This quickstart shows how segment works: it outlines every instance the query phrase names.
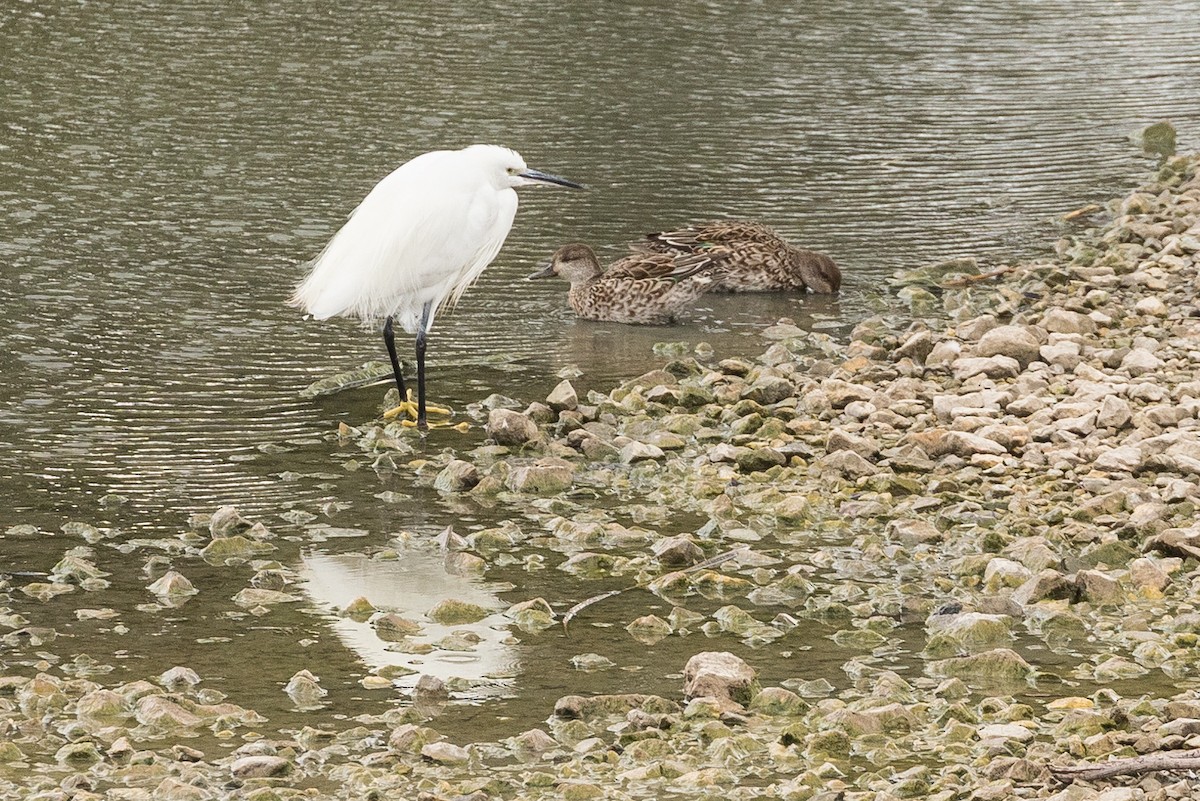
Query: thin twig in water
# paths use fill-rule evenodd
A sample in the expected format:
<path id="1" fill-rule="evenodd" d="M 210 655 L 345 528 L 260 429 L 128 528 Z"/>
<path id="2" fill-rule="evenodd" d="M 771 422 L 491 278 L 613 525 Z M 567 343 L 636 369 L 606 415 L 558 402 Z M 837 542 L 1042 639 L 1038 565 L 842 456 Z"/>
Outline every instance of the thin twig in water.
<path id="1" fill-rule="evenodd" d="M 684 575 L 718 566 L 736 557 L 740 554 L 748 550 L 749 546 L 740 546 L 729 551 L 722 553 L 682 570 L 664 574 L 658 578 L 664 578 L 677 575 Z M 629 590 L 643 588 L 641 584 L 606 592 L 588 598 L 570 608 L 563 617 L 563 624 L 564 632 L 569 634 L 568 627 L 569 623 L 579 612 L 596 603 Z"/>

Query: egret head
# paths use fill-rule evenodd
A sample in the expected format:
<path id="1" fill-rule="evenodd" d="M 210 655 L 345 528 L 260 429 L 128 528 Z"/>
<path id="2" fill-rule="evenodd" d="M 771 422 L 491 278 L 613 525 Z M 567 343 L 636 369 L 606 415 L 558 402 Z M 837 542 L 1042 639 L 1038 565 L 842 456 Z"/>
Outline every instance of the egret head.
<path id="1" fill-rule="evenodd" d="M 543 185 L 554 185 L 580 189 L 586 188 L 580 184 L 558 176 L 530 168 L 518 153 L 510 149 L 498 146 L 486 145 L 474 145 L 464 151 L 478 158 L 481 169 L 486 170 L 497 187 L 516 187 Z"/>
<path id="2" fill-rule="evenodd" d="M 573 283 L 585 282 L 600 275 L 602 271 L 594 251 L 585 244 L 573 243 L 564 246 L 555 251 L 550 260 L 542 266 L 542 269 L 528 276 L 527 280 L 545 278 L 557 275 Z"/>

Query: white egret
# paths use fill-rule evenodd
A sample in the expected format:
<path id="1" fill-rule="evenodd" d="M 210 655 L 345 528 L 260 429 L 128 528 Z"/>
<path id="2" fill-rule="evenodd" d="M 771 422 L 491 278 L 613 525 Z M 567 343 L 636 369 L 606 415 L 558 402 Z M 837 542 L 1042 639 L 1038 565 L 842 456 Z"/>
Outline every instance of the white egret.
<path id="1" fill-rule="evenodd" d="M 432 151 L 411 159 L 378 183 L 350 215 L 349 219 L 314 260 L 307 278 L 299 285 L 289 303 L 322 320 L 339 315 L 357 317 L 371 330 L 383 319 L 382 333 L 389 353 L 403 411 L 413 415 L 394 341 L 393 321 L 416 336 L 417 390 L 416 426 L 427 429 L 424 371 L 426 340 L 440 307 L 454 304 L 496 256 L 512 226 L 518 203 L 515 188 L 537 184 L 582 188 L 581 184 L 530 168 L 516 151 L 494 145 L 473 145 L 457 151 Z"/>

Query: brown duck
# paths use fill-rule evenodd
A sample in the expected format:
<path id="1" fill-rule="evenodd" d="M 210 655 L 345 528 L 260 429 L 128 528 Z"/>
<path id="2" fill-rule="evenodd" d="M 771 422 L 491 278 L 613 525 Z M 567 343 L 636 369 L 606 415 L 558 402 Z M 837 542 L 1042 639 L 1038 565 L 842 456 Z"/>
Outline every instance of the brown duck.
<path id="1" fill-rule="evenodd" d="M 841 284 L 841 272 L 829 256 L 791 245 L 770 228 L 760 223 L 740 221 L 713 221 L 674 231 L 647 234 L 647 238 L 631 245 L 635 251 L 650 253 L 683 254 L 725 254 L 724 270 L 718 284 L 709 291 L 722 292 L 810 291 L 823 294 L 837 292 Z"/>
<path id="2" fill-rule="evenodd" d="M 724 255 L 717 252 L 677 253 L 639 252 L 622 258 L 603 271 L 594 251 L 586 245 L 575 243 L 560 247 L 541 270 L 529 276 L 528 280 L 558 276 L 570 282 L 569 302 L 576 315 L 586 319 L 635 324 L 665 324 L 674 321 L 676 313 L 710 290 L 720 278 Z"/>

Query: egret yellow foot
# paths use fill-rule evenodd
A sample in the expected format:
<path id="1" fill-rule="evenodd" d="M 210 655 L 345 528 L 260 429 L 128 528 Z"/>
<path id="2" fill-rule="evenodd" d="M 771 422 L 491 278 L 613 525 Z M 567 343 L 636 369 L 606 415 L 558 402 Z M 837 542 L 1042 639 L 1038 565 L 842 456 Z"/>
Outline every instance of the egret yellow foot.
<path id="1" fill-rule="evenodd" d="M 458 423 L 453 423 L 449 421 L 443 422 L 427 422 L 428 429 L 452 429 L 462 433 L 469 431 L 472 425 L 467 421 L 462 421 Z M 414 420 L 403 420 L 399 422 L 403 427 L 416 428 L 418 423 Z M 432 408 L 427 408 L 427 411 L 432 411 Z"/>
<path id="2" fill-rule="evenodd" d="M 410 418 L 401 422 L 405 423 L 415 421 L 418 416 L 418 405 L 412 396 L 412 391 L 408 390 L 408 399 L 401 402 L 391 409 L 387 410 L 383 413 L 383 419 L 390 421 L 403 416 Z M 448 408 L 431 405 L 426 405 L 427 414 L 443 415 L 448 417 L 454 413 Z"/>

